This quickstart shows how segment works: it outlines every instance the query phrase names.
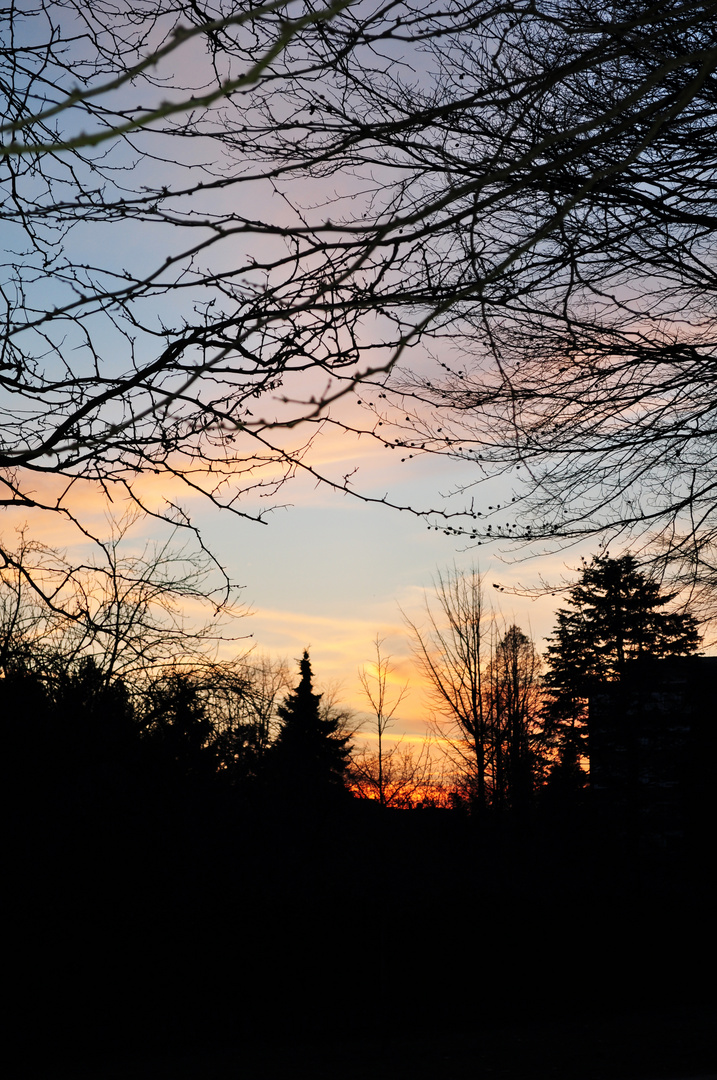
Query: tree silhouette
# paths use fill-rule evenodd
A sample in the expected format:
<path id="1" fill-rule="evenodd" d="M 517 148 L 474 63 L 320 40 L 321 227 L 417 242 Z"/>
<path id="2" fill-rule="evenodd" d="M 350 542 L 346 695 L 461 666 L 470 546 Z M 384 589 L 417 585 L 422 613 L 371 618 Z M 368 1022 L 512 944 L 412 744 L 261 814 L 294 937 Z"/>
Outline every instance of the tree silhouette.
<path id="1" fill-rule="evenodd" d="M 212 740 L 212 724 L 200 686 L 190 673 L 178 671 L 166 674 L 148 687 L 145 696 L 145 712 L 143 723 L 147 736 L 167 760 L 184 776 L 200 776 L 216 772 L 216 762 Z"/>
<path id="2" fill-rule="evenodd" d="M 3 505 L 63 516 L 78 527 L 83 538 L 103 539 L 75 496 L 81 486 L 107 499 L 110 512 L 120 499 L 187 529 L 192 524 L 174 498 L 153 500 L 137 487 L 139 475 L 164 475 L 245 517 L 261 517 L 236 501 L 237 488 L 271 492 L 302 464 L 303 436 L 291 447 L 274 445 L 273 430 L 320 418 L 321 406 L 308 401 L 294 409 L 276 398 L 283 382 L 320 370 L 322 382 L 333 368 L 356 377 L 357 350 L 344 342 L 342 356 L 331 358 L 318 342 L 328 324 L 322 312 L 334 285 L 312 285 L 314 316 L 286 277 L 287 260 L 300 262 L 307 250 L 292 253 L 291 229 L 273 221 L 267 208 L 237 218 L 243 198 L 224 195 L 247 180 L 254 93 L 264 78 L 275 85 L 286 71 L 304 69 L 302 38 L 313 39 L 315 25 L 333 19 L 348 3 L 293 5 L 275 2 L 222 5 L 210 0 L 88 6 L 75 0 L 52 0 L 0 12 L 0 32 L 7 45 L 0 55 L 2 217 L 10 251 L 3 263 L 0 461 Z M 283 281 L 283 301 L 268 282 L 262 264 L 267 256 Z M 253 176 L 270 204 L 272 169 L 256 168 Z M 217 134 L 232 130 L 240 141 L 233 149 Z M 146 243 L 150 222 L 167 238 Z M 30 477 L 38 471 L 49 478 L 41 493 Z M 229 256 L 220 270 L 213 257 L 221 247 Z"/>
<path id="3" fill-rule="evenodd" d="M 374 790 L 377 794 L 379 803 L 382 808 L 387 805 L 385 767 L 390 764 L 390 760 L 397 748 L 386 754 L 383 744 L 383 736 L 390 725 L 401 702 L 408 692 L 408 683 L 404 684 L 393 696 L 389 697 L 388 681 L 394 670 L 389 657 L 381 653 L 382 639 L 377 635 L 374 642 L 376 659 L 372 665 L 373 671 L 368 670 L 364 665 L 359 671 L 359 679 L 364 696 L 373 710 L 378 747 L 374 771 L 366 755 L 362 755 L 361 768 L 359 774 L 362 779 L 367 780 L 376 772 Z M 418 758 L 421 763 L 423 756 L 423 752 Z"/>
<path id="4" fill-rule="evenodd" d="M 548 668 L 544 681 L 551 697 L 545 711 L 547 732 L 566 769 L 587 755 L 587 699 L 602 683 L 619 680 L 629 662 L 640 657 L 686 656 L 695 652 L 700 642 L 696 619 L 688 613 L 663 611 L 675 598 L 675 593 L 662 594 L 658 583 L 643 573 L 634 555 L 626 554 L 620 557 L 596 556 L 584 566 L 578 582 L 568 593 L 568 607 L 557 611 L 557 626 L 550 638 L 546 656 Z"/>
<path id="5" fill-rule="evenodd" d="M 443 737 L 447 735 L 459 762 L 459 769 L 467 775 L 472 797 L 480 811 L 484 810 L 490 801 L 492 762 L 492 733 L 489 702 L 486 697 L 486 665 L 489 653 L 485 610 L 480 573 L 474 568 L 464 576 L 455 567 L 446 574 L 438 573 L 435 587 L 437 612 L 426 602 L 428 629 L 424 632 L 415 622 L 405 619 L 413 639 L 416 660 L 427 681 L 436 711 L 437 722 Z"/>
<path id="6" fill-rule="evenodd" d="M 493 731 L 494 785 L 493 800 L 497 804 L 523 813 L 529 805 L 537 777 L 539 756 L 537 731 L 540 700 L 539 676 L 540 662 L 531 639 L 513 624 L 503 634 L 493 648 L 489 671 L 488 691 L 491 709 L 491 726 Z"/>
<path id="7" fill-rule="evenodd" d="M 717 540 L 714 437 L 714 279 L 711 258 L 716 226 L 714 174 L 717 166 L 715 4 L 598 4 L 583 0 L 560 0 L 555 4 L 472 5 L 425 16 L 427 67 L 436 73 L 409 90 L 410 75 L 398 65 L 351 89 L 349 58 L 337 108 L 358 145 L 362 120 L 376 159 L 397 163 L 393 193 L 402 210 L 380 235 L 396 242 L 395 266 L 413 271 L 405 299 L 423 303 L 420 335 L 450 336 L 450 349 L 432 349 L 443 366 L 422 373 L 407 361 L 395 387 L 416 394 L 413 415 L 406 418 L 406 396 L 398 400 L 393 431 L 386 424 L 392 413 L 379 401 L 382 437 L 400 440 L 412 454 L 445 450 L 475 465 L 465 484 L 474 518 L 464 533 L 538 544 L 617 527 L 655 542 L 655 557 L 683 561 L 682 571 L 709 582 L 715 577 L 709 546 Z M 482 498 L 482 480 L 499 474 L 508 498 Z M 323 143 L 327 151 L 348 135 L 336 125 Z M 400 302 L 394 294 L 391 309 L 399 320 Z M 381 122 L 365 123 L 374 109 Z"/>
<path id="8" fill-rule="evenodd" d="M 84 481 L 147 506 L 138 477 L 158 474 L 239 514 L 253 516 L 236 495 L 249 488 L 268 494 L 301 468 L 359 496 L 353 481 L 310 458 L 311 437 L 326 423 L 367 434 L 406 459 L 426 451 L 455 454 L 474 469 L 468 485 L 512 468 L 521 513 L 476 499 L 454 526 L 477 536 L 570 537 L 615 522 L 636 529 L 672 528 L 667 546 L 708 574 L 699 546 L 714 537 L 714 279 L 711 262 L 715 224 L 715 3 L 647 5 L 570 0 L 547 4 L 496 3 L 291 5 L 238 3 L 228 12 L 213 0 L 99 5 L 53 0 L 30 9 L 12 4 L 0 15 L 3 112 L 3 219 L 11 239 L 4 264 L 1 462 L 4 504 L 78 519 L 73 494 Z M 342 415 L 341 402 L 361 384 L 361 411 Z M 157 514 L 171 516 L 177 508 L 161 501 Z"/>
<path id="9" fill-rule="evenodd" d="M 413 638 L 416 660 L 426 680 L 435 710 L 435 724 L 444 745 L 448 745 L 462 785 L 479 812 L 491 807 L 525 808 L 530 797 L 536 761 L 537 676 L 539 665 L 532 641 L 516 626 L 509 627 L 498 641 L 494 640 L 494 618 L 484 602 L 481 577 L 475 568 L 464 575 L 454 567 L 450 572 L 437 574 L 434 608 L 426 601 L 427 630 L 406 619 Z"/>
<path id="10" fill-rule="evenodd" d="M 280 726 L 279 732 L 268 756 L 268 766 L 270 775 L 279 788 L 280 797 L 301 806 L 311 806 L 347 794 L 346 783 L 350 749 L 350 736 L 340 734 L 340 718 L 329 716 L 322 717 L 320 709 L 321 695 L 313 692 L 313 677 L 308 651 L 305 650 L 299 664 L 301 679 L 295 690 L 287 696 L 277 710 Z"/>

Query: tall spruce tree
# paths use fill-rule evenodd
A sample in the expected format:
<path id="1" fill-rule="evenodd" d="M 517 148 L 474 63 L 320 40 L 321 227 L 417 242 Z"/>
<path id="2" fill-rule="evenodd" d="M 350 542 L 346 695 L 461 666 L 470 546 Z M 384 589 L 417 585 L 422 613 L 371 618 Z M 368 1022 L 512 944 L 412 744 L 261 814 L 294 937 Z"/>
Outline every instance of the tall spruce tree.
<path id="1" fill-rule="evenodd" d="M 545 658 L 548 666 L 544 681 L 550 696 L 544 712 L 547 736 L 559 755 L 563 768 L 576 767 L 580 758 L 587 755 L 587 699 L 602 683 L 619 679 L 630 661 L 640 657 L 660 658 L 693 654 L 701 643 L 695 618 L 685 612 L 670 612 L 663 610 L 675 599 L 676 593 L 662 594 L 658 584 L 641 571 L 634 556 L 627 554 L 617 558 L 597 556 L 584 566 L 579 581 L 568 593 L 568 607 L 557 611 L 557 626 L 550 638 Z"/>
<path id="2" fill-rule="evenodd" d="M 281 796 L 300 805 L 309 805 L 347 794 L 346 777 L 350 752 L 350 736 L 341 735 L 339 718 L 321 714 L 320 704 L 322 695 L 313 692 L 313 675 L 308 653 L 306 649 L 299 664 L 301 679 L 295 690 L 287 696 L 277 711 L 281 726 L 269 756 L 269 770 L 273 778 L 281 787 Z"/>

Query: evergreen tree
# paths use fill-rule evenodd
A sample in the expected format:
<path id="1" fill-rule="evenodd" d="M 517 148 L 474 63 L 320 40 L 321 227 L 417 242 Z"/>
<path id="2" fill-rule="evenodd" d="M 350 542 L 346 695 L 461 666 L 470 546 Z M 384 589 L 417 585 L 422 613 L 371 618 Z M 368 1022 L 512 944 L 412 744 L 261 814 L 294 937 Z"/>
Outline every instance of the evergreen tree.
<path id="1" fill-rule="evenodd" d="M 586 730 L 588 698 L 603 682 L 619 680 L 628 662 L 640 657 L 658 658 L 689 655 L 696 651 L 700 643 L 696 620 L 690 614 L 664 611 L 675 597 L 675 593 L 661 594 L 658 584 L 641 571 L 634 556 L 627 554 L 618 558 L 596 556 L 584 567 L 579 581 L 568 593 L 568 607 L 557 611 L 557 627 L 550 637 L 546 657 L 549 669 L 544 680 L 551 696 L 545 710 L 546 732 L 553 746 L 558 749 L 561 769 L 577 768 L 580 757 L 587 755 Z"/>
<path id="2" fill-rule="evenodd" d="M 342 735 L 339 730 L 340 721 L 339 717 L 322 716 L 320 708 L 321 695 L 313 692 L 312 672 L 308 653 L 305 649 L 299 665 L 301 676 L 300 683 L 277 710 L 281 726 L 269 756 L 269 770 L 275 781 L 281 786 L 282 794 L 293 802 L 301 804 L 313 803 L 346 792 L 346 776 L 350 751 L 350 737 Z"/>

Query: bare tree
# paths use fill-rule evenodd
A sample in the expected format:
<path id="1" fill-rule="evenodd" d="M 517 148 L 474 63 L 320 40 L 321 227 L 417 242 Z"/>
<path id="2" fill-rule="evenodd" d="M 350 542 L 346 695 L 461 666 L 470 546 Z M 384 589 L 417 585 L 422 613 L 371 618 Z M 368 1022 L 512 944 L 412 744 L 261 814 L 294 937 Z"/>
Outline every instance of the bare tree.
<path id="1" fill-rule="evenodd" d="M 624 542 L 640 534 L 655 557 L 676 562 L 687 575 L 714 583 L 715 504 L 713 367 L 715 363 L 714 286 L 715 175 L 717 144 L 715 121 L 715 7 L 703 4 L 602 6 L 581 1 L 544 5 L 472 6 L 461 31 L 455 25 L 427 48 L 434 76 L 422 95 L 423 110 L 414 109 L 392 154 L 404 154 L 418 213 L 405 224 L 431 248 L 420 283 L 435 290 L 432 304 L 426 296 L 426 333 L 444 334 L 450 348 L 434 351 L 444 365 L 442 378 L 407 370 L 395 384 L 415 394 L 417 430 L 408 440 L 412 453 L 445 449 L 476 464 L 463 490 L 474 498 L 468 536 L 543 546 L 609 529 Z M 395 70 L 393 95 L 381 87 L 396 120 L 405 98 L 398 95 L 404 72 Z M 482 497 L 482 480 L 503 474 L 503 498 Z M 430 421 L 418 406 L 434 410 Z"/>
<path id="2" fill-rule="evenodd" d="M 465 789 L 480 812 L 490 807 L 525 811 L 540 773 L 542 693 L 539 680 L 540 662 L 531 639 L 513 624 L 498 636 L 493 613 L 487 610 L 483 599 L 481 578 L 475 568 L 463 575 L 455 568 L 437 577 L 435 592 L 437 604 L 434 608 L 426 601 L 427 629 L 407 619 L 419 667 L 427 681 L 434 710 L 436 730 L 457 766 L 459 786 Z"/>
<path id="3" fill-rule="evenodd" d="M 426 738 L 417 747 L 401 740 L 384 753 L 380 771 L 378 754 L 365 747 L 353 751 L 350 768 L 350 783 L 353 791 L 359 798 L 377 800 L 381 806 L 398 809 L 411 809 L 419 805 L 443 805 L 445 790 L 445 769 L 439 766 L 430 737 Z"/>
<path id="4" fill-rule="evenodd" d="M 7 239 L 2 288 L 3 339 L 0 372 L 2 506 L 63 515 L 81 525 L 75 494 L 83 482 L 98 486 L 114 502 L 125 500 L 185 528 L 192 525 L 177 503 L 183 489 L 259 521 L 267 514 L 247 501 L 256 494 L 269 495 L 299 468 L 329 402 L 342 396 L 369 370 L 359 362 L 356 321 L 337 292 L 348 271 L 331 274 L 333 242 L 306 227 L 299 212 L 276 214 L 276 176 L 284 167 L 253 164 L 264 81 L 270 98 L 278 102 L 288 77 L 316 84 L 325 65 L 307 47 L 320 23 L 332 21 L 348 4 L 224 4 L 219 0 L 184 3 L 90 5 L 58 0 L 28 8 L 10 7 L 0 18 L 6 48 L 0 57 L 4 101 L 2 217 Z M 145 473 L 175 480 L 177 494 L 155 500 L 137 479 Z M 293 440 L 285 434 L 302 422 L 308 426 Z M 276 127 L 273 118 L 265 133 L 270 142 Z M 37 474 L 53 477 L 38 489 Z"/>
<path id="5" fill-rule="evenodd" d="M 374 643 L 376 660 L 371 665 L 372 671 L 364 665 L 359 671 L 359 679 L 364 696 L 370 705 L 375 716 L 375 725 L 374 729 L 378 742 L 376 788 L 379 802 L 382 808 L 387 804 L 384 771 L 385 760 L 383 742 L 383 736 L 390 725 L 399 706 L 408 693 L 408 683 L 404 684 L 394 695 L 390 695 L 389 681 L 394 669 L 391 663 L 391 657 L 383 655 L 381 651 L 383 640 L 377 635 Z M 360 774 L 368 779 L 370 767 L 365 755 L 360 768 Z M 405 773 L 412 771 L 404 768 Z M 389 758 L 395 751 L 389 752 Z"/>
<path id="6" fill-rule="evenodd" d="M 221 137 L 212 148 L 212 134 L 242 131 L 251 110 L 251 93 L 264 78 L 274 84 L 288 68 L 311 75 L 311 65 L 288 57 L 287 44 L 345 7 L 344 0 L 326 6 L 213 2 L 87 4 L 55 0 L 7 8 L 0 16 L 4 47 L 0 56 L 0 93 L 4 99 L 0 172 L 5 249 L 0 296 L 4 332 L 0 362 L 0 506 L 61 516 L 77 525 L 81 539 L 103 537 L 88 524 L 77 496 L 88 485 L 115 506 L 127 501 L 177 527 L 193 527 L 179 503 L 182 489 L 261 521 L 265 513 L 238 501 L 239 494 L 270 494 L 300 465 L 311 431 L 288 445 L 273 445 L 272 430 L 321 413 L 314 404 L 294 411 L 288 401 L 271 403 L 285 380 L 318 370 L 323 384 L 333 363 L 308 353 L 315 335 L 305 297 L 292 302 L 291 266 L 299 258 L 283 225 L 246 216 L 228 190 L 235 184 L 263 184 L 261 198 L 271 202 L 271 169 L 247 175 L 242 151 L 232 157 Z M 140 480 L 143 474 L 168 478 L 158 499 Z M 285 286 L 266 288 L 270 264 Z M 336 362 L 355 369 L 355 353 Z M 294 334 L 303 322 L 307 348 Z M 270 415 L 257 418 L 265 397 Z"/>
<path id="7" fill-rule="evenodd" d="M 260 775 L 277 719 L 277 708 L 292 679 L 285 661 L 273 661 L 268 657 L 245 653 L 231 660 L 199 655 L 185 658 L 184 662 L 158 669 L 154 678 L 146 679 L 141 687 L 140 704 L 143 725 L 150 736 L 160 734 L 163 726 L 170 729 L 179 721 L 179 732 L 170 731 L 170 736 L 195 738 L 195 749 L 201 752 L 213 769 L 231 783 L 244 783 Z M 188 730 L 182 736 L 182 720 Z"/>
<path id="8" fill-rule="evenodd" d="M 280 102 L 268 87 L 260 106 L 261 116 L 277 121 L 273 140 L 258 140 L 258 151 L 283 161 L 286 176 L 354 175 L 355 198 L 344 196 L 320 231 L 327 243 L 323 266 L 343 296 L 342 311 L 375 310 L 380 336 L 361 326 L 364 355 L 381 340 L 400 370 L 361 397 L 368 411 L 365 430 L 406 459 L 425 452 L 449 452 L 472 464 L 473 474 L 462 488 L 472 501 L 452 526 L 464 535 L 542 545 L 611 528 L 620 535 L 644 533 L 662 554 L 675 556 L 711 576 L 717 523 L 714 513 L 714 264 L 716 6 L 689 1 L 673 6 L 562 0 L 557 3 L 451 4 L 434 10 L 409 3 L 376 11 L 360 6 L 317 33 L 312 55 L 326 62 L 318 99 L 313 85 L 289 78 Z M 505 497 L 483 497 L 482 481 L 503 474 Z"/>
<path id="9" fill-rule="evenodd" d="M 401 737 L 387 749 L 385 736 L 395 719 L 398 708 L 409 692 L 408 682 L 392 688 L 394 669 L 391 657 L 382 653 L 383 640 L 377 635 L 374 642 L 375 660 L 359 669 L 359 679 L 365 698 L 371 706 L 373 718 L 370 724 L 371 733 L 376 739 L 377 749 L 364 745 L 358 750 L 354 744 L 351 761 L 350 774 L 352 790 L 359 798 L 376 799 L 382 808 L 410 809 L 418 804 L 424 805 L 441 802 L 445 780 L 445 770 L 438 766 L 431 737 L 423 738 L 417 746 Z"/>
<path id="10" fill-rule="evenodd" d="M 70 667 L 83 658 L 93 658 L 106 683 L 120 677 L 128 686 L 143 686 L 166 669 L 190 668 L 209 663 L 218 643 L 233 637 L 246 654 L 246 634 L 233 633 L 227 617 L 239 618 L 246 613 L 242 607 L 225 603 L 223 581 L 215 592 L 211 582 L 212 560 L 199 560 L 196 553 L 169 543 L 136 545 L 131 541 L 131 527 L 136 521 L 136 514 L 122 521 L 113 523 L 110 539 L 93 546 L 86 564 L 71 560 L 62 551 L 34 542 L 21 533 L 15 550 L 5 549 L 5 565 L 0 572 L 0 669 L 5 673 L 18 662 L 49 670 L 57 666 Z M 187 603 L 195 608 L 191 622 L 185 611 Z"/>
<path id="11" fill-rule="evenodd" d="M 258 744 L 262 753 L 268 747 L 274 735 L 277 718 L 276 711 L 280 701 L 291 686 L 292 676 L 286 659 L 272 660 L 268 655 L 251 653 L 242 660 L 244 690 L 241 696 L 241 711 L 237 718 L 239 724 L 256 731 Z"/>
<path id="12" fill-rule="evenodd" d="M 671 7 L 572 0 L 449 3 L 436 9 L 406 1 L 347 5 L 182 3 L 91 5 L 57 0 L 4 12 L 1 65 L 6 121 L 2 146 L 5 244 L 0 392 L 2 504 L 78 518 L 73 493 L 85 482 L 189 526 L 178 505 L 184 489 L 248 517 L 265 518 L 247 497 L 270 493 L 300 468 L 360 497 L 360 486 L 312 461 L 311 444 L 327 424 L 367 433 L 407 460 L 421 453 L 453 453 L 473 470 L 454 520 L 439 501 L 432 521 L 468 536 L 548 543 L 610 527 L 626 534 L 641 530 L 709 580 L 714 538 L 714 305 L 716 4 L 686 0 Z M 171 479 L 178 490 L 157 505 L 138 481 L 143 473 Z M 341 402 L 360 385 L 364 420 L 347 419 Z M 480 483 L 503 473 L 504 498 L 483 499 Z"/>
<path id="13" fill-rule="evenodd" d="M 490 651 L 486 636 L 488 629 L 480 575 L 475 568 L 464 576 L 455 567 L 445 574 L 439 572 L 435 581 L 436 610 L 426 601 L 427 630 L 407 618 L 407 624 L 412 636 L 417 663 L 429 686 L 439 730 L 472 778 L 477 806 L 482 810 L 487 807 L 489 799 L 489 773 L 491 758 L 491 736 L 484 684 L 484 668 Z"/>
<path id="14" fill-rule="evenodd" d="M 9 108 L 0 129 L 3 140 L 0 156 L 10 161 L 85 150 L 143 130 L 170 117 L 196 113 L 259 81 L 272 63 L 306 27 L 332 18 L 349 4 L 344 0 L 288 15 L 286 3 L 275 0 L 249 5 L 232 5 L 227 13 L 219 4 L 151 4 L 143 3 L 87 6 L 74 0 L 58 0 L 6 10 L 2 15 L 6 28 L 12 32 L 2 56 L 10 76 L 3 86 Z M 209 62 L 203 65 L 204 85 L 179 86 L 166 64 L 198 58 L 187 48 L 199 43 Z M 223 49 L 229 56 L 234 33 L 247 29 L 250 34 L 235 51 L 245 60 L 245 67 L 222 79 L 221 62 Z M 138 85 L 151 96 L 141 107 L 117 101 L 117 91 Z M 90 131 L 67 132 L 82 123 L 92 124 Z M 253 55 L 246 47 L 253 41 Z"/>
<path id="15" fill-rule="evenodd" d="M 511 625 L 498 638 L 492 647 L 487 681 L 487 690 L 493 746 L 492 759 L 492 798 L 494 805 L 524 813 L 530 803 L 535 783 L 541 770 L 542 746 L 541 708 L 543 704 L 543 694 L 540 682 L 541 661 L 530 638 L 515 625 Z"/>
<path id="16" fill-rule="evenodd" d="M 21 536 L 10 561 L 0 572 L 0 677 L 33 676 L 53 696 L 84 680 L 98 692 L 112 688 L 129 698 L 145 734 L 184 746 L 190 758 L 196 751 L 206 767 L 243 780 L 256 774 L 271 739 L 278 703 L 291 682 L 287 663 L 256 655 L 249 649 L 246 634 L 236 635 L 218 615 L 244 616 L 243 609 L 214 604 L 208 574 L 211 562 L 198 563 L 196 553 L 165 545 L 128 546 L 132 517 L 115 527 L 111 541 L 91 549 L 91 561 L 80 566 L 62 553 Z M 239 654 L 229 660 L 217 654 L 220 644 L 224 652 L 233 639 Z M 189 602 L 194 610 L 190 621 L 184 608 Z M 207 617 L 203 622 L 197 612 L 204 610 Z"/>

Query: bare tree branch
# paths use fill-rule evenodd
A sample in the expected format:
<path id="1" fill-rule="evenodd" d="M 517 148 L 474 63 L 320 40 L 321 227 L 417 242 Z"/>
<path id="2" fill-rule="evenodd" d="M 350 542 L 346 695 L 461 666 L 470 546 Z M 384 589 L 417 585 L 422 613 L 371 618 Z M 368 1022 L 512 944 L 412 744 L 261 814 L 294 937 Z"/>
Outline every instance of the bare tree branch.
<path id="1" fill-rule="evenodd" d="M 714 572 L 714 314 L 716 5 L 685 0 L 674 6 L 622 3 L 607 9 L 591 1 L 419 4 L 389 0 L 349 5 L 200 3 L 87 5 L 57 0 L 0 16 L 9 46 L 0 56 L 6 135 L 0 185 L 5 246 L 0 303 L 3 323 L 0 378 L 6 506 L 32 506 L 38 476 L 62 477 L 68 485 L 62 513 L 79 478 L 143 501 L 136 478 L 143 473 L 169 476 L 234 512 L 263 520 L 252 501 L 303 469 L 356 497 L 375 498 L 350 476 L 336 477 L 311 458 L 311 437 L 323 425 L 365 435 L 409 460 L 422 454 L 443 453 L 461 459 L 460 504 L 413 507 L 453 535 L 546 547 L 607 530 L 625 542 L 639 533 L 697 583 L 713 581 Z M 485 498 L 485 480 L 503 485 L 503 498 Z"/>

